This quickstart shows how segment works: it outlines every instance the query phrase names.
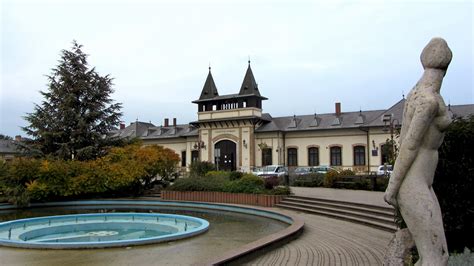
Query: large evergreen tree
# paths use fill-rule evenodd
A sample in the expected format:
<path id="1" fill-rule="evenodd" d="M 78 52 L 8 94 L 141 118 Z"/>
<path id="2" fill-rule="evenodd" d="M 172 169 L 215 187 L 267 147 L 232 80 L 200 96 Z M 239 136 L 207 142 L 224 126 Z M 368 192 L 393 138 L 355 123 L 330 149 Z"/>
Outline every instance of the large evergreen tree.
<path id="1" fill-rule="evenodd" d="M 93 68 L 89 68 L 87 61 L 87 55 L 81 50 L 82 46 L 74 40 L 72 50 L 63 50 L 57 67 L 52 70 L 52 74 L 47 76 L 49 83 L 46 91 L 40 91 L 44 98 L 40 105 L 36 104 L 34 112 L 26 115 L 25 120 L 30 124 L 22 129 L 29 135 L 33 137 L 33 145 L 47 155 L 57 156 L 64 159 L 90 159 L 99 155 L 105 146 L 109 145 L 111 140 L 105 137 L 107 133 L 120 123 L 121 111 L 121 104 L 113 102 L 110 96 L 113 92 L 112 85 L 112 79 L 109 75 L 101 76 Z"/>

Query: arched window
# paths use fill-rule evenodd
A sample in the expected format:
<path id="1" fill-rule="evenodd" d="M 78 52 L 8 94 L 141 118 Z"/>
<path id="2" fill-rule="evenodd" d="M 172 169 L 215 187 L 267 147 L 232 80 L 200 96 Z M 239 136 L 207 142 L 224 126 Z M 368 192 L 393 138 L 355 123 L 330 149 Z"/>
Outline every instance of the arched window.
<path id="1" fill-rule="evenodd" d="M 295 148 L 288 148 L 287 153 L 288 151 L 288 157 L 287 155 L 288 161 L 288 166 L 296 166 L 298 165 L 297 158 L 297 149 Z"/>
<path id="2" fill-rule="evenodd" d="M 354 158 L 354 165 L 358 166 L 365 165 L 365 147 L 363 146 L 354 146 L 353 152 Z"/>
<path id="3" fill-rule="evenodd" d="M 319 148 L 315 147 L 310 147 L 312 148 L 308 148 L 308 166 L 318 166 L 319 164 Z"/>
<path id="4" fill-rule="evenodd" d="M 341 166 L 342 164 L 342 151 L 341 147 L 336 146 L 330 148 L 330 162 L 331 166 Z"/>

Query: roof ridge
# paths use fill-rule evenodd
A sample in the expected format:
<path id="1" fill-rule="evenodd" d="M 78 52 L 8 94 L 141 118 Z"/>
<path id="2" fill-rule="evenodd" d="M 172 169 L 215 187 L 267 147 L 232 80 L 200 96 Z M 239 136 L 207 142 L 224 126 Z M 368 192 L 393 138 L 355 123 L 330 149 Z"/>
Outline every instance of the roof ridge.
<path id="1" fill-rule="evenodd" d="M 363 114 L 366 112 L 376 112 L 387 111 L 384 109 L 378 109 L 376 110 L 370 110 L 362 111 L 362 115 Z M 293 118 L 294 116 L 295 115 L 291 115 L 289 116 L 285 116 L 273 117 L 274 119 L 281 118 Z M 341 112 L 341 114 L 349 114 L 354 113 L 358 113 L 361 111 L 351 111 L 349 112 Z M 317 113 L 317 116 L 322 115 L 335 115 L 335 113 Z M 309 116 L 314 116 L 314 114 L 305 114 L 303 115 L 296 115 L 296 118 L 300 117 Z"/>
<path id="2" fill-rule="evenodd" d="M 367 124 L 370 124 L 378 119 L 385 114 L 391 110 L 392 110 L 397 106 L 406 100 L 407 99 L 403 98 L 397 102 L 387 109 L 382 113 L 381 114 L 370 121 L 367 121 Z"/>

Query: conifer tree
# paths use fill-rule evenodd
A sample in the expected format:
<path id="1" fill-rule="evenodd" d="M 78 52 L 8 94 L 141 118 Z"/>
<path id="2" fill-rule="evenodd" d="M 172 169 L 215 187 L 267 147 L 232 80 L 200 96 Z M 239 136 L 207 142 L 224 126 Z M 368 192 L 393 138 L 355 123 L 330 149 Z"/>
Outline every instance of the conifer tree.
<path id="1" fill-rule="evenodd" d="M 44 98 L 41 104 L 36 104 L 33 112 L 27 114 L 24 118 L 30 124 L 22 129 L 33 138 L 32 144 L 46 155 L 52 155 L 64 159 L 78 159 L 82 160 L 95 158 L 100 155 L 104 147 L 109 145 L 112 140 L 105 135 L 119 124 L 121 115 L 121 103 L 115 103 L 110 97 L 113 92 L 112 79 L 109 75 L 101 76 L 92 68 L 88 67 L 87 56 L 81 49 L 83 47 L 74 40 L 71 50 L 63 50 L 57 67 L 53 69 L 51 75 L 47 76 L 49 82 L 47 90 L 40 92 Z"/>

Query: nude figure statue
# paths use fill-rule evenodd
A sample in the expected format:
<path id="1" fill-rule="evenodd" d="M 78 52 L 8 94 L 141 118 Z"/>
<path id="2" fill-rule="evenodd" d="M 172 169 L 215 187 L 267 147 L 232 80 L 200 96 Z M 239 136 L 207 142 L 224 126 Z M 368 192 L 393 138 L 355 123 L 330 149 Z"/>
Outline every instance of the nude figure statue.
<path id="1" fill-rule="evenodd" d="M 399 154 L 396 160 L 394 169 L 384 196 L 385 201 L 394 207 L 398 206 L 415 243 L 420 257 L 416 265 L 447 265 L 448 253 L 441 212 L 437 198 L 432 187 L 435 170 L 438 162 L 438 149 L 443 142 L 444 132 L 451 122 L 444 102 L 440 94 L 441 85 L 452 57 L 452 53 L 445 40 L 438 38 L 433 38 L 422 51 L 421 62 L 424 68 L 424 72 L 421 78 L 408 95 L 404 109 L 402 125 L 400 136 L 400 145 Z"/>

